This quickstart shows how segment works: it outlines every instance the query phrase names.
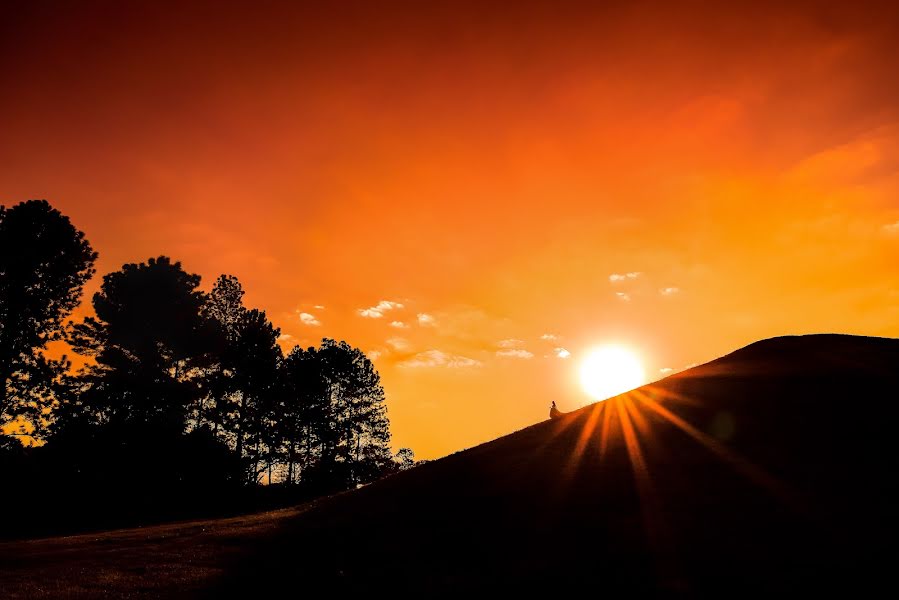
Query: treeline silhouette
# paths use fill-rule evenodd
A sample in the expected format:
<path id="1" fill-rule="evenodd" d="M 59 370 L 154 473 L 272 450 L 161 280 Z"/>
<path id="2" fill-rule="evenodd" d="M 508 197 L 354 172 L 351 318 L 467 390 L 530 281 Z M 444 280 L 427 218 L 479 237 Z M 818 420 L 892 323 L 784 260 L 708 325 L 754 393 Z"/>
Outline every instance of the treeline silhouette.
<path id="1" fill-rule="evenodd" d="M 279 331 L 262 310 L 244 306 L 244 291 L 236 276 L 220 275 L 208 294 L 200 290 L 200 276 L 186 272 L 179 263 L 162 256 L 107 274 L 92 301 L 94 315 L 77 322 L 67 322 L 93 272 L 97 255 L 81 231 L 43 199 L 0 208 L 0 425 L 0 475 L 7 491 L 0 498 L 8 536 L 108 526 L 253 509 L 352 488 L 414 464 L 414 453 L 406 447 L 392 456 L 384 393 L 377 370 L 363 352 L 342 341 L 324 339 L 319 347 L 295 348 L 285 356 L 278 345 Z M 87 360 L 86 366 L 74 373 L 67 357 L 49 358 L 47 345 L 62 340 Z M 37 440 L 26 446 L 19 439 Z"/>

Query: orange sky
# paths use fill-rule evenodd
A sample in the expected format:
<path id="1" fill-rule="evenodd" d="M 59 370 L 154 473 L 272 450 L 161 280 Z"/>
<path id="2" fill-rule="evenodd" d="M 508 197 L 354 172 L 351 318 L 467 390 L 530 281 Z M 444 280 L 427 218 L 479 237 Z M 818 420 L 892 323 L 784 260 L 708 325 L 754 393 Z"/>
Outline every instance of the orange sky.
<path id="1" fill-rule="evenodd" d="M 238 275 L 251 305 L 265 309 L 291 345 L 316 343 L 322 336 L 342 338 L 373 353 L 387 392 L 395 446 L 410 445 L 421 458 L 435 458 L 545 418 L 551 399 L 567 410 L 588 401 L 576 382 L 577 360 L 592 345 L 616 340 L 639 350 L 652 377 L 709 359 L 756 339 L 781 334 L 831 331 L 899 337 L 899 13 L 896 8 L 755 2 L 721 13 L 691 2 L 675 10 L 662 3 L 518 4 L 513 10 L 474 3 L 338 3 L 333 9 L 263 1 L 161 6 L 156 2 L 13 3 L 0 8 L 0 203 L 45 197 L 74 220 L 100 253 L 100 274 L 161 253 L 179 259 L 209 285 L 220 272 Z M 384 300 L 404 306 L 365 314 Z"/>

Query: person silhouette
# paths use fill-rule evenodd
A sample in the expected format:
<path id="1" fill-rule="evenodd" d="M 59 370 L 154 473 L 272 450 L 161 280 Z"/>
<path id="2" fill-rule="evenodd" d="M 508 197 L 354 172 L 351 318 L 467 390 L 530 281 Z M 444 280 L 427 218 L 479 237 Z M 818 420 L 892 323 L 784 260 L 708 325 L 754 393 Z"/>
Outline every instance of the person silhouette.
<path id="1" fill-rule="evenodd" d="M 550 417 L 551 419 L 555 419 L 560 417 L 564 414 L 562 412 L 558 410 L 557 406 L 555 401 L 552 401 L 550 409 Z"/>

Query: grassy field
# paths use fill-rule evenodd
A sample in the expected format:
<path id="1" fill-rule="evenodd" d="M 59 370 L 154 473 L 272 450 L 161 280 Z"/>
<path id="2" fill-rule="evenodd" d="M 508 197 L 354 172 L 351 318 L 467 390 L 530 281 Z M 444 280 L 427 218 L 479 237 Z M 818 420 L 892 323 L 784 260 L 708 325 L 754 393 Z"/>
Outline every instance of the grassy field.
<path id="1" fill-rule="evenodd" d="M 225 568 L 284 523 L 313 505 L 224 519 L 201 520 L 91 534 L 14 542 L 0 543 L 0 596 L 5 599 L 72 598 L 80 599 L 118 597 L 139 598 L 191 597 L 222 576 Z"/>

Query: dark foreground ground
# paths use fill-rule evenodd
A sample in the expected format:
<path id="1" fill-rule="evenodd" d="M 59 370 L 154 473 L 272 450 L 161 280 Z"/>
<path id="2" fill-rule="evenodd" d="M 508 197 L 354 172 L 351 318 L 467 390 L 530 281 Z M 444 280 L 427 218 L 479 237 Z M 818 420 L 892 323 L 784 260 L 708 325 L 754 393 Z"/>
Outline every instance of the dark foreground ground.
<path id="1" fill-rule="evenodd" d="M 830 595 L 893 588 L 897 559 L 897 470 L 896 431 L 899 394 L 899 340 L 837 336 L 807 336 L 764 341 L 677 376 L 392 477 L 362 489 L 294 509 L 232 519 L 169 525 L 92 535 L 0 544 L 0 598 L 178 597 L 316 597 L 323 592 L 508 594 L 529 593 L 652 596 Z"/>

